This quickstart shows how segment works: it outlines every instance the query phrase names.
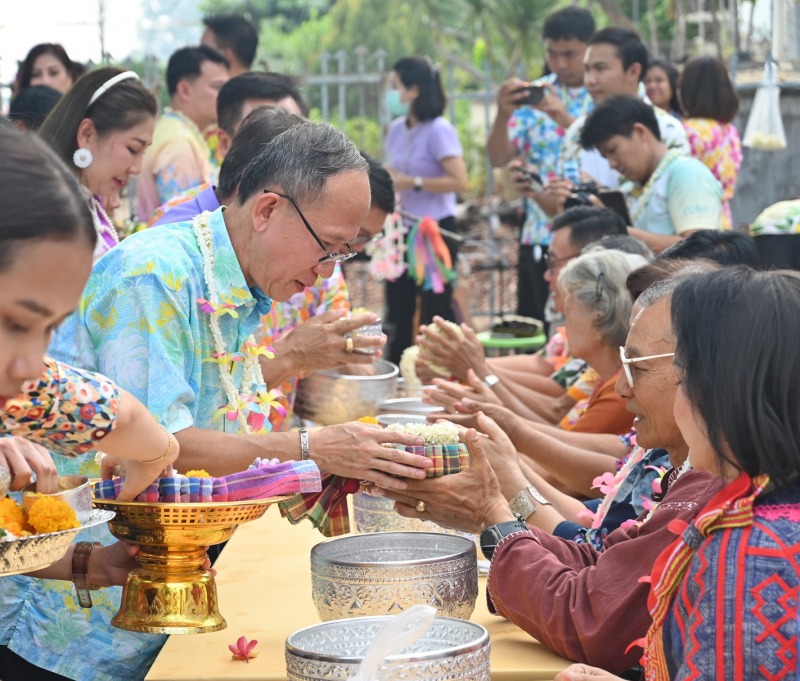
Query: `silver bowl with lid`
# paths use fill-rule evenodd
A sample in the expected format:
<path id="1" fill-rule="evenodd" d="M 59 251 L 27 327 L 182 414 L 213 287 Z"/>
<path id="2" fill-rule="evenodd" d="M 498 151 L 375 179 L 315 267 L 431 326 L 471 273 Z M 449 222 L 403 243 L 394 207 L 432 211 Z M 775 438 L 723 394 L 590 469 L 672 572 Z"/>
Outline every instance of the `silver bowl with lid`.
<path id="1" fill-rule="evenodd" d="M 490 681 L 490 642 L 487 630 L 478 624 L 462 620 L 437 617 L 431 629 L 419 640 L 401 652 L 388 657 L 378 671 L 377 678 L 382 681 Z M 329 681 L 333 679 L 347 679 L 354 676 L 367 648 L 377 633 L 391 617 L 361 617 L 327 622 L 302 629 L 290 635 L 286 642 L 286 670 L 288 681 Z"/>
<path id="2" fill-rule="evenodd" d="M 429 605 L 436 608 L 438 616 L 468 619 L 474 609 L 478 594 L 477 552 L 474 542 L 462 536 L 424 532 L 384 532 L 341 537 L 318 544 L 311 551 L 312 596 L 320 618 L 324 621 L 359 616 L 396 614 L 415 604 Z"/>

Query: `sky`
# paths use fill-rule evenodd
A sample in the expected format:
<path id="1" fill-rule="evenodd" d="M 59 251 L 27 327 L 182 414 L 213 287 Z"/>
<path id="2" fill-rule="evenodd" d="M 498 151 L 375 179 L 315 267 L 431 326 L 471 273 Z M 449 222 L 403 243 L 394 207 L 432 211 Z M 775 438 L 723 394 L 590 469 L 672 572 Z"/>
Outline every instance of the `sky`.
<path id="1" fill-rule="evenodd" d="M 71 58 L 83 62 L 89 60 L 100 62 L 100 53 L 98 0 L 21 0 L 12 4 L 12 0 L 0 0 L 0 7 L 7 11 L 0 10 L 0 83 L 7 84 L 16 76 L 17 61 L 23 59 L 31 46 L 43 42 L 59 42 L 64 46 Z M 165 58 L 181 44 L 191 41 L 198 42 L 200 37 L 198 0 L 105 0 L 105 34 L 106 50 L 115 58 L 122 59 L 130 55 L 140 55 L 158 45 L 159 56 Z M 151 44 L 146 46 L 149 37 Z"/>

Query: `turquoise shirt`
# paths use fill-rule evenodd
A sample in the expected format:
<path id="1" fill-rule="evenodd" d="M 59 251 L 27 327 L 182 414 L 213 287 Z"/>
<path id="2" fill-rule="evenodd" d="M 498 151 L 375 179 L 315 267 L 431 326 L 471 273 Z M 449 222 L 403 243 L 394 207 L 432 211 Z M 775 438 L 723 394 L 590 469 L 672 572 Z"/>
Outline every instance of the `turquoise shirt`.
<path id="1" fill-rule="evenodd" d="M 202 361 L 215 353 L 207 315 L 198 309 L 197 298 L 210 298 L 203 277 L 203 260 L 190 223 L 180 223 L 134 234 L 101 258 L 94 267 L 76 312 L 59 329 L 48 352 L 56 359 L 105 374 L 142 401 L 163 425 L 173 432 L 192 426 L 236 432 L 237 423 L 213 418 L 214 411 L 229 401 L 221 388 L 217 363 Z M 110 621 L 120 605 L 121 587 L 93 592 L 94 608 L 84 609 L 78 607 L 71 582 L 13 577 L 0 578 L 0 642 L 31 663 L 67 677 L 80 680 L 113 681 L 143 678 L 167 637 L 133 633 L 111 627 Z M 229 352 L 237 352 L 271 307 L 271 299 L 247 285 L 225 226 L 222 210 L 216 210 L 210 217 L 217 287 L 221 298 L 236 305 L 237 319 L 224 314 L 219 322 Z M 54 456 L 62 474 L 93 474 L 93 453 L 73 458 Z M 114 542 L 105 526 L 81 533 L 79 541 Z"/>

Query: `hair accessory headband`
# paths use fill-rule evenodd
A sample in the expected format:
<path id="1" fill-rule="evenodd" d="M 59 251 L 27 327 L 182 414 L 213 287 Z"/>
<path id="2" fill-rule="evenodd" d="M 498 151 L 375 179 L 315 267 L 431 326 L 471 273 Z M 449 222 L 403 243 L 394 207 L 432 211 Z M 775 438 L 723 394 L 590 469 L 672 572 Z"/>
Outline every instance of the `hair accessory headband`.
<path id="1" fill-rule="evenodd" d="M 139 80 L 139 76 L 133 71 L 126 71 L 112 77 L 97 89 L 92 96 L 89 102 L 88 106 L 90 106 L 105 93 L 105 92 L 118 83 L 131 78 Z"/>

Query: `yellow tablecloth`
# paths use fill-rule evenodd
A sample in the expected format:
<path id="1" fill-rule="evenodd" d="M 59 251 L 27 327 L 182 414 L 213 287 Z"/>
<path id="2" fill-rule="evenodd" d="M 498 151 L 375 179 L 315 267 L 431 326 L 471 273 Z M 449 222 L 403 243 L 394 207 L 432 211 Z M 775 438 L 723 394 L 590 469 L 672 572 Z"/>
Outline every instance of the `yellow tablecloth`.
<path id="1" fill-rule="evenodd" d="M 320 622 L 311 598 L 310 549 L 323 538 L 308 522 L 293 526 L 280 517 L 278 509 L 272 506 L 263 518 L 238 528 L 217 563 L 217 583 L 220 609 L 229 626 L 220 632 L 198 635 L 178 635 L 170 637 L 147 676 L 146 681 L 185 681 L 258 679 L 258 681 L 285 680 L 284 646 L 286 637 L 296 630 Z M 485 578 L 481 578 L 478 603 L 471 619 L 488 628 L 491 640 L 492 678 L 505 681 L 532 681 L 549 680 L 569 663 L 549 652 L 513 624 L 488 612 L 485 600 Z M 248 663 L 233 660 L 227 646 L 243 635 L 258 642 L 259 656 Z"/>

